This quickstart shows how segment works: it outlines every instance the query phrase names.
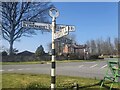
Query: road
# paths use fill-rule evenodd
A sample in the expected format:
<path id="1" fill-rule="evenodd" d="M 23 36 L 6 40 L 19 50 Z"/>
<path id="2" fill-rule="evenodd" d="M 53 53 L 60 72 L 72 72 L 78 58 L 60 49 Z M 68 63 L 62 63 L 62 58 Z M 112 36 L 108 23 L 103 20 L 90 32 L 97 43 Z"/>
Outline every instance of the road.
<path id="1" fill-rule="evenodd" d="M 57 63 L 56 66 L 56 74 L 59 75 L 75 76 L 80 77 L 95 78 L 99 79 L 103 79 L 104 76 L 107 68 L 107 60 L 101 60 L 101 61 L 85 62 L 77 62 L 61 63 Z M 0 70 L 0 72 L 5 73 L 28 73 L 43 74 L 48 74 L 50 75 L 51 64 L 49 63 L 47 64 L 37 64 L 21 65 L 4 65 L 2 66 L 2 70 Z"/>

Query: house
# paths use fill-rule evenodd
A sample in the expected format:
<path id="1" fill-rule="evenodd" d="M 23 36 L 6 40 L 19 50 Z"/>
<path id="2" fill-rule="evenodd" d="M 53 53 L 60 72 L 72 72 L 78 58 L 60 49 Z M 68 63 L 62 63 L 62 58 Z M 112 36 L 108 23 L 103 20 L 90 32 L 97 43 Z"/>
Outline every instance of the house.
<path id="1" fill-rule="evenodd" d="M 24 51 L 19 53 L 16 55 L 25 56 L 29 56 L 34 55 L 34 53 L 29 51 Z"/>
<path id="2" fill-rule="evenodd" d="M 63 53 L 66 54 L 73 54 L 77 55 L 79 59 L 82 58 L 80 59 L 84 58 L 82 59 L 88 59 L 89 57 L 89 49 L 87 45 L 83 45 L 71 44 L 65 44 L 63 48 Z"/>

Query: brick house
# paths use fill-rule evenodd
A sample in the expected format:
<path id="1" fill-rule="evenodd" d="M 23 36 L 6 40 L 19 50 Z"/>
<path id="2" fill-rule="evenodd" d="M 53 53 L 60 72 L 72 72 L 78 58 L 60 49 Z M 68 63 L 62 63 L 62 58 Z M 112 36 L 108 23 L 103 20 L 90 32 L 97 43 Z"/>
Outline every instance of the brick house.
<path id="1" fill-rule="evenodd" d="M 80 60 L 80 58 L 83 59 L 89 59 L 89 47 L 88 49 L 87 45 L 83 45 L 71 44 L 65 44 L 63 48 L 63 53 L 66 54 L 73 54 L 77 55 Z"/>

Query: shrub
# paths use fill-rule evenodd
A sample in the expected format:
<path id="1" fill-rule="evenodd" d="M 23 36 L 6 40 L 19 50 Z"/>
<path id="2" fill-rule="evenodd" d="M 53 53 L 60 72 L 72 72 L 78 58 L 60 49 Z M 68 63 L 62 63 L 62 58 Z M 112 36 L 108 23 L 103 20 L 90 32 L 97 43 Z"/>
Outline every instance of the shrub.
<path id="1" fill-rule="evenodd" d="M 112 54 L 111 56 L 110 54 L 110 58 L 113 58 Z"/>
<path id="2" fill-rule="evenodd" d="M 90 55 L 90 59 L 99 59 L 99 55 Z"/>
<path id="3" fill-rule="evenodd" d="M 5 51 L 3 51 L 2 54 L 2 56 L 7 56 L 7 52 Z"/>

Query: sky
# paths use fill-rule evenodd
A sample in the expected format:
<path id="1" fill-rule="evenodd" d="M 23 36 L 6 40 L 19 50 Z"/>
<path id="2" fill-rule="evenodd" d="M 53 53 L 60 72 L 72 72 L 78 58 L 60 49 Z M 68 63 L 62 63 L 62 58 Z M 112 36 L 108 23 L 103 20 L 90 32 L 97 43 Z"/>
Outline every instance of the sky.
<path id="1" fill-rule="evenodd" d="M 56 21 L 57 24 L 74 25 L 76 28 L 75 32 L 70 32 L 71 35 L 74 35 L 76 40 L 78 44 L 85 44 L 87 40 L 91 40 L 93 39 L 95 40 L 99 38 L 106 39 L 107 37 L 111 37 L 112 41 L 115 37 L 118 37 L 118 6 L 117 2 L 54 2 L 55 7 L 59 10 L 60 14 Z M 14 44 L 14 48 L 15 48 L 19 50 L 19 52 L 27 50 L 30 51 L 35 52 L 38 46 L 43 45 L 44 48 L 47 53 L 48 51 L 48 44 L 51 43 L 51 32 L 46 32 L 42 34 L 41 33 L 40 31 L 37 31 L 37 35 L 32 37 L 22 37 L 20 41 L 18 42 L 17 40 Z M 6 45 L 4 46 L 9 47 L 9 43 L 3 40 L 3 45 Z"/>

